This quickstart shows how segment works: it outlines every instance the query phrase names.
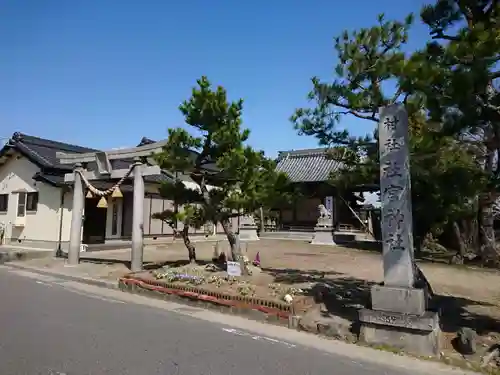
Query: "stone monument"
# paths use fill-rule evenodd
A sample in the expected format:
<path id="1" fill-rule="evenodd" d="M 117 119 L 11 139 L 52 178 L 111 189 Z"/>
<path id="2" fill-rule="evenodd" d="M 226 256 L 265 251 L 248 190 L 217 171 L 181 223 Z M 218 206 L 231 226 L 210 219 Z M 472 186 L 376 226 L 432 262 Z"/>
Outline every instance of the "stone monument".
<path id="1" fill-rule="evenodd" d="M 438 313 L 429 310 L 427 290 L 416 288 L 417 270 L 414 259 L 410 171 L 408 143 L 408 116 L 404 107 L 398 103 L 380 109 L 379 136 L 381 213 L 381 227 L 383 246 L 384 284 L 373 286 L 371 290 L 371 309 L 363 309 L 359 311 L 360 327 L 360 339 L 370 344 L 389 345 L 419 355 L 433 356 L 439 354 L 439 337 L 440 331 Z"/>
<path id="2" fill-rule="evenodd" d="M 316 245 L 336 245 L 334 238 L 334 228 L 333 224 L 332 213 L 322 204 L 318 205 L 319 216 L 316 225 L 314 229 L 314 235 L 311 244 Z"/>
<path id="3" fill-rule="evenodd" d="M 245 241 L 254 241 L 259 239 L 257 232 L 258 228 L 252 215 L 244 215 L 240 217 L 239 230 L 239 236 L 240 240 Z"/>

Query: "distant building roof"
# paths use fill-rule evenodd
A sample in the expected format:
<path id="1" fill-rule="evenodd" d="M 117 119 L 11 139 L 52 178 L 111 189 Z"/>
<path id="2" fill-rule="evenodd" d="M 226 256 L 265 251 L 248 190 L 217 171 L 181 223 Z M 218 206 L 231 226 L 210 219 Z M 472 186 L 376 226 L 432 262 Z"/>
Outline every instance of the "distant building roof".
<path id="1" fill-rule="evenodd" d="M 138 145 L 138 147 L 141 146 L 155 143 L 156 141 L 153 140 L 149 138 L 145 137 L 143 137 Z"/>
<path id="2" fill-rule="evenodd" d="M 328 158 L 326 153 L 328 149 L 326 148 L 318 148 L 314 149 L 310 149 L 286 151 L 279 152 L 277 163 L 277 170 L 285 173 L 292 182 L 322 182 L 328 180 L 332 172 L 338 171 L 342 166 L 342 162 Z"/>

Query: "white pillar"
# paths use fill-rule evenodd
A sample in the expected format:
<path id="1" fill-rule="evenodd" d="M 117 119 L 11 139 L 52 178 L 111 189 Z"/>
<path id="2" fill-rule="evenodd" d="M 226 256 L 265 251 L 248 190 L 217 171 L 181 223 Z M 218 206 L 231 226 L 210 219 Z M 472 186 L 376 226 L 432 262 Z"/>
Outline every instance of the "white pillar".
<path id="1" fill-rule="evenodd" d="M 133 211 L 132 234 L 131 272 L 136 272 L 141 271 L 143 267 L 143 229 L 144 191 L 145 191 L 142 173 L 142 165 L 136 165 L 133 171 L 134 178 L 133 195 Z"/>
<path id="2" fill-rule="evenodd" d="M 79 261 L 81 242 L 82 219 L 84 207 L 84 193 L 81 176 L 78 172 L 82 171 L 81 164 L 76 164 L 74 170 L 73 202 L 72 209 L 71 229 L 70 236 L 70 240 L 68 256 L 68 263 L 71 265 L 77 265 Z"/>

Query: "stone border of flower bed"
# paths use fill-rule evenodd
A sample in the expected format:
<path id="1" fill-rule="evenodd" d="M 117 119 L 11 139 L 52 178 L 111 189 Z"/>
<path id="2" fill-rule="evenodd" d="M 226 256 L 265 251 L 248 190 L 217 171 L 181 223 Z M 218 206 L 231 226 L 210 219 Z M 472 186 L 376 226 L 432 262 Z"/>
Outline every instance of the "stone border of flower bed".
<path id="1" fill-rule="evenodd" d="M 220 311 L 235 314 L 249 316 L 257 320 L 271 322 L 275 324 L 288 326 L 290 328 L 297 328 L 300 317 L 295 315 L 295 308 L 294 304 L 289 304 L 272 301 L 261 298 L 231 295 L 218 292 L 208 291 L 201 288 L 180 285 L 159 281 L 146 279 L 130 274 L 119 279 L 118 285 L 121 290 L 150 296 L 159 297 L 163 299 L 176 299 L 203 307 L 216 308 Z"/>

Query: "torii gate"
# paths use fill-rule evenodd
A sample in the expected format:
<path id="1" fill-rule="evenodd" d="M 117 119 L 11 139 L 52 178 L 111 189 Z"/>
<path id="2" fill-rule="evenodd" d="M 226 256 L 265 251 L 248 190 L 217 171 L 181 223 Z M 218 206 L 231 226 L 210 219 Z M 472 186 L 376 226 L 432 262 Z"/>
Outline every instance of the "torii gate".
<path id="1" fill-rule="evenodd" d="M 61 164 L 73 165 L 74 173 L 69 173 L 64 176 L 65 182 L 74 182 L 72 214 L 68 262 L 71 266 L 79 263 L 80 254 L 82 221 L 85 200 L 83 183 L 88 184 L 91 180 L 114 179 L 121 180 L 112 188 L 105 191 L 97 191 L 103 196 L 110 194 L 129 177 L 133 175 L 134 180 L 133 189 L 132 249 L 131 256 L 131 270 L 134 272 L 142 270 L 143 264 L 143 215 L 145 190 L 143 176 L 158 175 L 162 173 L 159 166 L 151 166 L 143 165 L 143 160 L 150 157 L 155 153 L 160 152 L 167 141 L 166 140 L 134 148 L 113 150 L 102 152 L 94 152 L 78 154 L 57 152 L 56 156 Z M 127 169 L 113 170 L 110 160 L 133 159 L 134 163 Z M 96 162 L 97 166 L 97 171 L 88 171 L 84 168 L 85 163 Z"/>

